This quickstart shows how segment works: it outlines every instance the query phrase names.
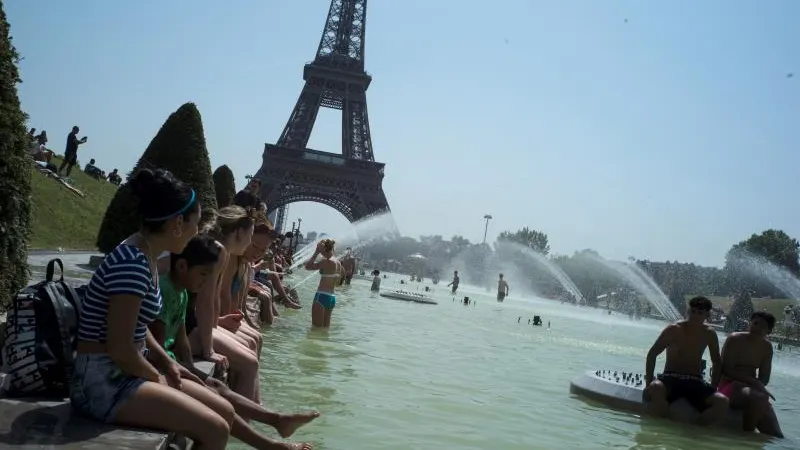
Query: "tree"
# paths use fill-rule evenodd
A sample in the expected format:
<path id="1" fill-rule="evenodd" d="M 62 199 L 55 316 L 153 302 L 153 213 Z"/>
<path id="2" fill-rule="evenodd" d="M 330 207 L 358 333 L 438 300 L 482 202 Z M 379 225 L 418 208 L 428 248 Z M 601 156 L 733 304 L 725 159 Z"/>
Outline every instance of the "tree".
<path id="1" fill-rule="evenodd" d="M 748 323 L 754 311 L 754 309 L 750 294 L 746 289 L 742 289 L 734 296 L 734 300 L 728 313 L 724 327 L 725 332 L 732 332 L 743 331 L 747 329 Z"/>
<path id="2" fill-rule="evenodd" d="M 12 296 L 26 284 L 28 275 L 27 254 L 27 246 L 30 229 L 31 170 L 28 152 L 29 143 L 25 127 L 26 115 L 22 112 L 17 92 L 16 85 L 21 82 L 17 65 L 20 58 L 13 45 L 10 30 L 1 0 L 0 1 L 0 310 L 4 310 Z"/>
<path id="3" fill-rule="evenodd" d="M 222 165 L 215 170 L 212 177 L 213 179 L 215 189 L 217 205 L 220 208 L 232 205 L 236 191 L 234 177 L 234 175 L 230 168 L 226 165 Z"/>
<path id="4" fill-rule="evenodd" d="M 800 256 L 798 252 L 800 245 L 796 239 L 792 238 L 782 230 L 769 229 L 759 234 L 755 234 L 733 246 L 726 255 L 725 270 L 730 287 L 735 293 L 745 289 L 757 296 L 767 296 L 780 295 L 780 290 L 769 282 L 769 272 L 774 271 L 774 267 L 785 269 L 793 275 L 800 275 Z"/>
<path id="5" fill-rule="evenodd" d="M 527 247 L 543 255 L 549 254 L 550 248 L 547 234 L 542 232 L 525 227 L 515 232 L 504 231 L 497 237 L 498 241 L 513 242 Z"/>
<path id="6" fill-rule="evenodd" d="M 141 168 L 161 168 L 169 170 L 180 180 L 189 184 L 195 189 L 204 211 L 216 209 L 216 197 L 200 113 L 193 103 L 186 103 L 173 113 L 168 118 L 146 149 L 129 176 Z M 137 230 L 140 222 L 129 187 L 127 182 L 118 189 L 107 210 L 98 234 L 97 245 L 100 251 L 108 253 L 120 242 Z"/>

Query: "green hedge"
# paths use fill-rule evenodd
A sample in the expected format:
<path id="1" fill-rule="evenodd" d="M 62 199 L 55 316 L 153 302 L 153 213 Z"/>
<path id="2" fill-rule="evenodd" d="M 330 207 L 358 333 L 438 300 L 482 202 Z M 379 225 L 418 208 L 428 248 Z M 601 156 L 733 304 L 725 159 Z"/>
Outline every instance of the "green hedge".
<path id="1" fill-rule="evenodd" d="M 204 210 L 216 209 L 216 197 L 201 116 L 196 106 L 192 103 L 186 103 L 170 116 L 153 139 L 129 176 L 141 168 L 155 169 L 160 168 L 169 170 L 179 179 L 189 184 L 196 190 Z M 127 237 L 138 230 L 140 222 L 130 190 L 127 182 L 120 187 L 107 210 L 97 236 L 97 246 L 101 252 L 108 253 Z"/>
<path id="2" fill-rule="evenodd" d="M 26 115 L 22 112 L 16 86 L 21 81 L 17 65 L 19 57 L 12 43 L 9 26 L 2 4 L 0 0 L 0 310 L 5 310 L 14 294 L 26 285 L 28 276 L 27 247 L 31 224 L 30 218 L 31 176 L 31 159 L 28 154 L 29 142 L 25 127 Z"/>
<path id="3" fill-rule="evenodd" d="M 213 174 L 213 178 L 216 194 L 216 200 L 219 208 L 232 205 L 233 203 L 236 191 L 233 171 L 226 165 L 222 165 L 215 170 Z"/>

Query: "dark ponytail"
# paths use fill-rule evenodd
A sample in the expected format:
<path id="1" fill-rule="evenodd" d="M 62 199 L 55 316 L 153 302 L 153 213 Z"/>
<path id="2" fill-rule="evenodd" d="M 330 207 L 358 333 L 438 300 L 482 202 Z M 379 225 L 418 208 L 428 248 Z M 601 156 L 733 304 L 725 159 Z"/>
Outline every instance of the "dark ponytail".
<path id="1" fill-rule="evenodd" d="M 166 222 L 174 217 L 181 216 L 186 219 L 190 216 L 198 213 L 200 205 L 196 193 L 191 187 L 174 177 L 171 172 L 163 169 L 152 170 L 148 169 L 140 169 L 129 181 L 129 186 L 134 197 L 138 200 L 137 207 L 145 229 L 152 232 L 159 232 Z"/>

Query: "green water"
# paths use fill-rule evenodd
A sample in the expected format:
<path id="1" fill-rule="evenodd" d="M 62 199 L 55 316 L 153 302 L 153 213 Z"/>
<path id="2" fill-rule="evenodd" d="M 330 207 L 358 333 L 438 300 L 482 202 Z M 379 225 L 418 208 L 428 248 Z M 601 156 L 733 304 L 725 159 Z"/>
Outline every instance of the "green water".
<path id="1" fill-rule="evenodd" d="M 562 305 L 552 301 L 511 298 L 501 305 L 486 293 L 462 292 L 478 302 L 473 308 L 460 305 L 441 286 L 433 293 L 440 305 L 421 305 L 371 296 L 366 281 L 356 281 L 339 292 L 330 331 L 310 331 L 310 308 L 283 312 L 275 326 L 264 329 L 265 343 L 261 374 L 265 405 L 281 410 L 319 409 L 323 416 L 297 433 L 294 439 L 311 440 L 320 449 L 501 449 L 714 449 L 800 449 L 797 431 L 800 427 L 798 383 L 800 379 L 800 352 L 777 352 L 770 388 L 778 399 L 775 406 L 788 440 L 769 440 L 724 429 L 710 430 L 618 412 L 585 402 L 569 393 L 569 379 L 585 370 L 599 367 L 642 372 L 645 354 L 663 324 L 605 316 L 598 310 Z M 300 288 L 304 305 L 309 305 L 317 281 L 315 276 Z M 527 326 L 526 318 L 536 313 L 553 328 Z M 384 280 L 384 288 L 395 283 Z M 230 448 L 246 448 L 233 443 Z"/>

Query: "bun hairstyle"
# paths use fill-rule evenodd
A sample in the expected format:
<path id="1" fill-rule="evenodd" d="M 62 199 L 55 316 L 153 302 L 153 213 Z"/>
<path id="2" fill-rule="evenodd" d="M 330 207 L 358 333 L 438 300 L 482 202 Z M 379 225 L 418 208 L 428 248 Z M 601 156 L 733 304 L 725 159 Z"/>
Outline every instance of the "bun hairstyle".
<path id="1" fill-rule="evenodd" d="M 325 239 L 321 241 L 323 245 L 323 250 L 326 252 L 333 252 L 333 251 L 335 244 L 335 240 L 333 239 Z"/>
<path id="2" fill-rule="evenodd" d="M 196 193 L 190 186 L 174 177 L 172 173 L 164 169 L 141 169 L 129 180 L 128 185 L 134 197 L 138 200 L 136 207 L 142 219 L 143 228 L 151 232 L 159 232 L 168 220 L 180 216 L 186 218 L 199 212 L 200 207 Z"/>
<path id="3" fill-rule="evenodd" d="M 207 233 L 216 239 L 221 240 L 241 229 L 246 229 L 254 226 L 259 223 L 269 222 L 263 212 L 255 208 L 245 208 L 238 206 L 227 206 L 215 212 L 215 220 L 211 221 L 203 230 L 203 233 Z"/>

